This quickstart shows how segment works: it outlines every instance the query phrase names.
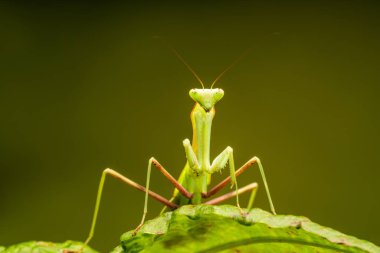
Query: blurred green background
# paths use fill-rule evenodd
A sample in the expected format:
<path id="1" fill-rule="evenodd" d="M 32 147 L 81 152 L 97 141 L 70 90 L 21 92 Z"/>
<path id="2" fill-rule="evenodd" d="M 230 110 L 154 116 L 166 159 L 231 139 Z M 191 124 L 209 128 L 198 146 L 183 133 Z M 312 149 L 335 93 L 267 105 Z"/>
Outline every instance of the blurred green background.
<path id="1" fill-rule="evenodd" d="M 319 223 L 380 245 L 380 184 L 380 137 L 379 132 L 380 86 L 380 3 L 376 1 L 276 1 L 162 2 L 91 3 L 82 1 L 42 3 L 2 1 L 0 5 L 0 65 L 0 244 L 7 245 L 32 239 L 58 241 L 69 239 L 84 240 L 89 230 L 100 174 L 105 167 L 112 167 L 140 183 L 144 183 L 148 158 L 155 156 L 173 175 L 178 176 L 185 162 L 182 140 L 192 135 L 189 114 L 194 102 L 188 97 L 188 90 L 200 86 L 191 74 L 157 36 L 162 37 L 176 48 L 208 84 L 245 49 L 252 48 L 251 52 L 215 85 L 225 90 L 225 97 L 217 105 L 212 137 L 212 158 L 229 145 L 235 149 L 235 163 L 239 166 L 255 154 L 262 159 L 276 207 L 281 214 L 304 215 Z M 97 230 L 91 245 L 104 253 L 116 246 L 122 233 L 133 228 L 139 223 L 143 208 L 143 194 L 110 178 L 106 183 Z M 152 189 L 167 197 L 171 195 L 172 187 L 162 175 L 153 171 Z M 238 180 L 242 186 L 256 180 L 262 183 L 256 168 Z M 264 191 L 260 188 L 255 206 L 269 210 Z M 161 209 L 161 204 L 150 201 L 148 218 L 154 218 Z"/>

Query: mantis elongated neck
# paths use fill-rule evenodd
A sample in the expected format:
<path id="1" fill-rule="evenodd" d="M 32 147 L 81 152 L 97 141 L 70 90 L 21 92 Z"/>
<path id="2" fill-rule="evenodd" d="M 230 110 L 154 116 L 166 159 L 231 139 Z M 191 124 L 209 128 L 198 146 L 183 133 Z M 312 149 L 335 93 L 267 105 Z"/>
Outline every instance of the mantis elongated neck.
<path id="1" fill-rule="evenodd" d="M 211 131 L 212 121 L 215 114 L 215 110 L 213 106 L 212 110 L 206 111 L 200 104 L 196 103 L 190 115 L 192 123 L 193 133 L 192 147 L 197 157 L 199 165 L 204 173 L 210 166 L 210 145 Z"/>

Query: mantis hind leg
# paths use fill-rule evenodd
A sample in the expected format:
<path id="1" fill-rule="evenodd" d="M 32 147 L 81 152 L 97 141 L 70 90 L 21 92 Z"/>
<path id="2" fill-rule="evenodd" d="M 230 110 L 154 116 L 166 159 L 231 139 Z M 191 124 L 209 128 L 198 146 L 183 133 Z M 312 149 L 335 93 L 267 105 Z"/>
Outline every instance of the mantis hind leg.
<path id="1" fill-rule="evenodd" d="M 247 209 L 250 209 L 253 203 L 257 190 L 258 186 L 257 183 L 252 183 L 250 184 L 238 189 L 238 192 L 234 191 L 232 191 L 219 197 L 212 199 L 204 203 L 207 204 L 214 205 L 222 202 L 236 196 L 236 194 L 240 195 L 246 192 L 251 191 L 251 195 L 249 201 Z"/>
<path id="2" fill-rule="evenodd" d="M 172 209 L 178 208 L 178 206 L 165 198 L 156 193 L 149 190 L 150 170 L 148 166 L 147 188 L 146 188 L 139 184 L 133 181 L 114 170 L 108 168 L 103 171 L 99 185 L 97 195 L 95 207 L 90 231 L 88 236 L 84 244 L 88 244 L 94 235 L 97 219 L 100 206 L 103 189 L 106 177 L 108 175 L 120 180 L 125 183 L 137 189 L 146 193 L 146 196 L 148 195 L 152 197 L 166 206 Z M 144 205 L 144 211 L 148 210 L 147 209 L 147 197 L 146 197 Z M 149 163 L 151 165 L 151 159 Z"/>
<path id="3" fill-rule="evenodd" d="M 140 223 L 135 229 L 132 234 L 134 236 L 141 227 L 144 223 L 146 217 L 148 206 L 148 196 L 150 181 L 151 170 L 151 166 L 153 162 L 154 158 L 153 157 L 149 159 L 147 172 L 146 183 L 146 187 L 144 205 L 144 209 L 142 218 Z"/>

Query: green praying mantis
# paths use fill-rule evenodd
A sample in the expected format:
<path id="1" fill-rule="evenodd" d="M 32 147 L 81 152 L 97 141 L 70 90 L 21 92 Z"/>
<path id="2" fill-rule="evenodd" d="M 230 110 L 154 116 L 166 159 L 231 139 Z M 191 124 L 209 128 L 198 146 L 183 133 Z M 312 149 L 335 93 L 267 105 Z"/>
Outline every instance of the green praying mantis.
<path id="1" fill-rule="evenodd" d="M 237 206 L 240 210 L 239 197 L 240 194 L 251 191 L 251 194 L 248 202 L 247 209 L 251 209 L 257 190 L 257 183 L 251 183 L 239 189 L 236 178 L 256 163 L 258 166 L 265 188 L 271 211 L 276 214 L 269 190 L 263 167 L 258 157 L 253 157 L 237 170 L 235 168 L 233 149 L 228 146 L 211 162 L 210 157 L 210 151 L 211 131 L 212 121 L 215 115 L 215 104 L 222 99 L 224 95 L 224 91 L 219 88 L 212 88 L 215 84 L 239 59 L 239 58 L 221 73 L 211 85 L 209 89 L 205 87 L 202 81 L 196 73 L 174 49 L 173 50 L 176 55 L 192 73 L 201 84 L 202 88 L 191 89 L 189 95 L 196 102 L 190 114 L 193 131 L 192 143 L 188 138 L 183 141 L 187 162 L 177 181 L 154 157 L 149 159 L 148 164 L 146 182 L 145 187 L 135 182 L 112 169 L 108 168 L 103 171 L 100 182 L 90 232 L 84 244 L 88 244 L 93 237 L 106 176 L 109 175 L 145 193 L 144 209 L 141 221 L 134 231 L 134 235 L 144 223 L 148 209 L 148 200 L 149 196 L 165 205 L 163 211 L 168 208 L 172 210 L 184 205 L 190 204 L 195 205 L 203 203 L 212 205 L 217 204 L 225 200 L 235 197 Z M 149 189 L 152 165 L 166 177 L 175 187 L 173 197 L 169 200 Z M 229 164 L 229 171 L 230 175 L 208 191 L 207 189 L 210 183 L 211 175 L 222 170 Z M 203 200 L 209 198 L 218 192 L 231 182 L 231 188 L 236 188 L 231 192 L 205 202 Z"/>

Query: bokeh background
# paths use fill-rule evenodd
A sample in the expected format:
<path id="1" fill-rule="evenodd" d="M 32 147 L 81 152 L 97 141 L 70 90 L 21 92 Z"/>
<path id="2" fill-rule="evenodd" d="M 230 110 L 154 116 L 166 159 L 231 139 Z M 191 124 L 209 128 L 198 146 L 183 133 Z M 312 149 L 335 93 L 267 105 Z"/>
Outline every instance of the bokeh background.
<path id="1" fill-rule="evenodd" d="M 122 4 L 116 2 L 64 1 L 60 2 L 2 1 L 0 7 L 0 244 L 7 245 L 28 240 L 64 241 L 68 239 L 85 240 L 89 229 L 100 175 L 104 168 L 111 167 L 144 184 L 148 158 L 155 156 L 173 175 L 178 176 L 185 162 L 182 140 L 192 135 L 189 114 L 194 102 L 188 97 L 188 89 L 201 86 L 158 36 L 175 47 L 208 84 L 242 52 L 251 47 L 251 52 L 215 85 L 225 90 L 225 97 L 217 105 L 212 137 L 212 157 L 229 145 L 235 149 L 235 161 L 239 166 L 255 154 L 262 159 L 276 207 L 281 214 L 304 215 L 319 223 L 380 245 L 380 183 L 380 135 L 380 87 L 380 5 L 379 1 L 358 1 L 267 1 L 161 2 L 127 1 Z M 118 244 L 119 236 L 139 223 L 143 208 L 143 194 L 110 178 L 106 183 L 97 230 L 91 246 L 105 253 Z M 155 170 L 152 177 L 152 189 L 167 197 L 171 196 L 172 186 Z M 240 186 L 261 179 L 256 167 L 239 180 Z M 256 206 L 269 210 L 262 187 L 257 196 Z M 154 218 L 161 209 L 161 204 L 150 201 L 148 218 Z"/>

